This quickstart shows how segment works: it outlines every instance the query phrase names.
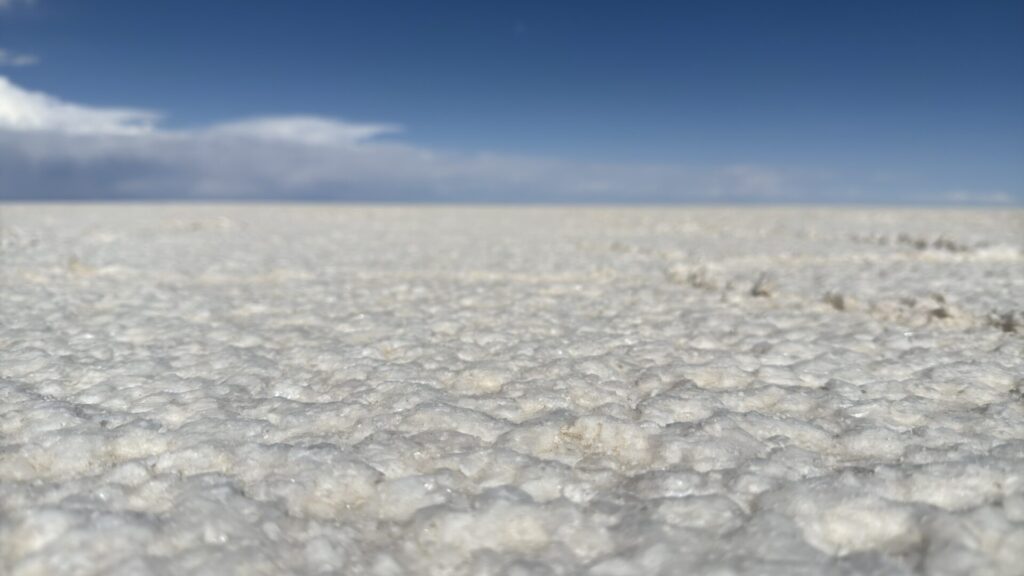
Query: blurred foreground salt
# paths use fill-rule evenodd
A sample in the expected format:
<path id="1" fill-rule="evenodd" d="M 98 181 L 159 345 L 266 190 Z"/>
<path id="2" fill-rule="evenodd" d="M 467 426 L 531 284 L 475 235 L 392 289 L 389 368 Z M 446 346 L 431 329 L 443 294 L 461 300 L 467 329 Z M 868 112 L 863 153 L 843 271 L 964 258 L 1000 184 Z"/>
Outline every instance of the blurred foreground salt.
<path id="1" fill-rule="evenodd" d="M 0 207 L 0 574 L 561 574 L 628 575 L 704 573 L 781 574 L 858 573 L 1021 574 L 1024 567 L 1024 213 L 935 210 L 437 208 L 296 206 L 6 206 Z"/>

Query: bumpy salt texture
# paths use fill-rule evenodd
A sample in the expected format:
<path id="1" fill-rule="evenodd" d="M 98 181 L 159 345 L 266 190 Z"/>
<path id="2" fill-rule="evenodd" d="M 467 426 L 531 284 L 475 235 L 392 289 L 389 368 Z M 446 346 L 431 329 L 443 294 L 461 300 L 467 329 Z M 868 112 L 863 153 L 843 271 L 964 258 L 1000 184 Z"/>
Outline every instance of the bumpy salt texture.
<path id="1" fill-rule="evenodd" d="M 1022 574 L 1024 569 L 1024 269 L 1023 212 L 769 209 L 558 209 L 275 206 L 6 206 L 2 206 L 2 297 L 0 336 L 0 573 L 15 576 L 62 574 L 751 574 Z"/>

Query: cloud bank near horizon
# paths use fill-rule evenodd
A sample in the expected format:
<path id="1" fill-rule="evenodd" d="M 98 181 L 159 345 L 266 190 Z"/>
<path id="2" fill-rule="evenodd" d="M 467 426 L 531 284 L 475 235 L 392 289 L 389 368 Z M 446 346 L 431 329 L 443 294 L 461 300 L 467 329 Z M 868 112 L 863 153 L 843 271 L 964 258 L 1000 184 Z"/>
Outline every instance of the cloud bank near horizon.
<path id="1" fill-rule="evenodd" d="M 403 131 L 395 124 L 355 123 L 336 119 L 302 115 L 247 118 L 190 130 L 162 128 L 160 113 L 144 109 L 88 106 L 68 102 L 44 93 L 27 90 L 0 76 L 0 199 L 264 199 L 390 201 L 617 202 L 740 201 L 859 201 L 855 192 L 838 190 L 828 173 L 748 165 L 693 167 L 662 165 L 590 163 L 482 152 L 469 154 L 435 150 L 389 138 Z M 950 203 L 1014 203 L 1014 197 L 1000 192 L 978 195 L 962 190 L 938 200 Z"/>

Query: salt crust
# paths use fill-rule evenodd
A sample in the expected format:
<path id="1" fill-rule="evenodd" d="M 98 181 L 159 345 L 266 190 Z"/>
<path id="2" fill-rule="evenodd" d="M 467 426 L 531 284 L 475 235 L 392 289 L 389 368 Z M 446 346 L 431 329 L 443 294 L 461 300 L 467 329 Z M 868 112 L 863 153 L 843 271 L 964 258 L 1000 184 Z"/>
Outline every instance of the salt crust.
<path id="1" fill-rule="evenodd" d="M 682 574 L 1024 574 L 1024 254 L 1024 215 L 1019 211 L 743 209 L 643 209 L 267 206 L 7 206 L 0 207 L 3 311 L 0 329 L 0 573 L 15 576 L 66 574 Z"/>

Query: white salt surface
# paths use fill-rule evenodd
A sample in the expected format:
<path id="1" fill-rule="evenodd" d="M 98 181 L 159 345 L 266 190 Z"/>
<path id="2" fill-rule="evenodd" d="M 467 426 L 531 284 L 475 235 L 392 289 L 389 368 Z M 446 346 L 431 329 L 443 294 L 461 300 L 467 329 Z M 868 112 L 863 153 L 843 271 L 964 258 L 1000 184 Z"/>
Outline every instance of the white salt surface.
<path id="1" fill-rule="evenodd" d="M 21 206 L 3 205 L 0 352 L 0 575 L 445 574 L 1024 574 L 1024 212 L 758 209 L 559 209 L 279 206 Z"/>

